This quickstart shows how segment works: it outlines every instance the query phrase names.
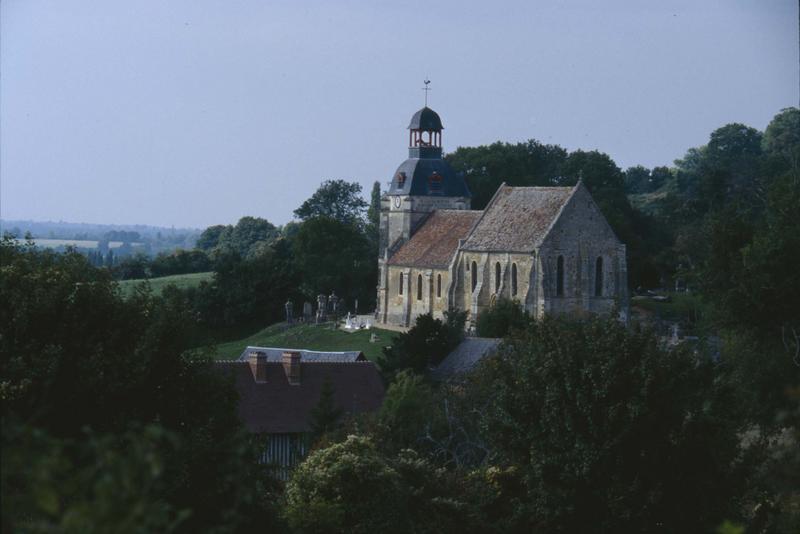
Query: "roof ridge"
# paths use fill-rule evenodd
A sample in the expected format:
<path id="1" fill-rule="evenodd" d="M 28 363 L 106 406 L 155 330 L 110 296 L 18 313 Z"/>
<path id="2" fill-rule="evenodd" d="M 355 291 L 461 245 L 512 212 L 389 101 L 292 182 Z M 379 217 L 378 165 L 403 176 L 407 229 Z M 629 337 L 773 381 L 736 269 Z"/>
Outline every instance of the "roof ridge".
<path id="1" fill-rule="evenodd" d="M 469 231 L 465 237 L 464 236 L 463 242 L 466 243 L 472 235 L 474 231 L 486 215 L 489 210 L 496 200 L 500 191 L 505 187 L 508 187 L 504 180 L 497 189 L 492 197 L 481 212 L 481 214 L 476 220 L 471 227 Z M 457 250 L 461 248 L 461 243 L 459 243 Z"/>
<path id="2" fill-rule="evenodd" d="M 305 352 L 323 354 L 340 354 L 355 353 L 359 353 L 364 352 L 359 350 L 333 351 L 325 350 L 316 350 L 301 348 L 289 348 L 275 347 L 253 346 L 248 345 L 244 350 L 251 349 L 260 349 L 279 350 L 284 351 Z"/>
<path id="3" fill-rule="evenodd" d="M 536 244 L 541 245 L 545 241 L 560 218 L 567 205 L 571 202 L 582 183 L 580 180 L 578 183 L 571 187 L 571 192 L 559 208 L 556 214 L 552 219 L 546 230 Z M 563 187 L 560 189 L 568 189 L 568 187 Z"/>

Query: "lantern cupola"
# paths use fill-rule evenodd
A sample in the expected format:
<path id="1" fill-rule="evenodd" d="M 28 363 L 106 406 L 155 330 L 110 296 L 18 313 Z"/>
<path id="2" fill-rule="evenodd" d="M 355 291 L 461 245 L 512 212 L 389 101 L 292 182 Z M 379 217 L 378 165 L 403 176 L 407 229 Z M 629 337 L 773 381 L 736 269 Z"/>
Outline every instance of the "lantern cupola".
<path id="1" fill-rule="evenodd" d="M 425 106 L 413 115 L 408 127 L 409 133 L 409 157 L 416 158 L 437 157 L 441 157 L 442 153 L 442 132 L 443 128 L 441 120 L 438 114 L 429 107 Z"/>

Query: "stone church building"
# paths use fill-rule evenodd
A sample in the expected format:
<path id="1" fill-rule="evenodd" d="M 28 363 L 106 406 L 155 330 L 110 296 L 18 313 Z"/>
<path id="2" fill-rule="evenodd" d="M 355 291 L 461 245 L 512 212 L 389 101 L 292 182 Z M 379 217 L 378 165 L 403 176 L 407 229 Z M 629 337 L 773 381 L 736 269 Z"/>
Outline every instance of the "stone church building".
<path id="1" fill-rule="evenodd" d="M 470 210 L 470 193 L 465 181 L 443 158 L 441 144 L 443 127 L 439 115 L 427 106 L 413 115 L 409 128 L 409 158 L 401 164 L 381 202 L 377 322 L 390 325 L 411 326 L 419 314 L 431 313 L 440 319 L 447 310 L 468 310 L 471 323 L 500 298 L 515 300 L 535 317 L 550 313 L 609 313 L 617 304 L 624 321 L 626 317 L 627 295 L 626 249 L 616 236 L 582 182 L 573 187 L 512 187 L 502 184 L 483 211 Z"/>

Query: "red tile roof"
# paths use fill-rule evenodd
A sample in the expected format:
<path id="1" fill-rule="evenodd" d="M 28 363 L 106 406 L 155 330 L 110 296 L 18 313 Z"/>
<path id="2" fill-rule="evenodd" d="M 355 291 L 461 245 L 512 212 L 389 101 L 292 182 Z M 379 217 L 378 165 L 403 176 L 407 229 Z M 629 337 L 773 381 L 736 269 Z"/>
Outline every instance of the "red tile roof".
<path id="1" fill-rule="evenodd" d="M 454 210 L 437 210 L 429 217 L 417 231 L 389 260 L 389 265 L 411 266 L 442 269 L 447 268 L 454 256 L 460 240 L 466 237 L 475 222 L 481 215 L 482 211 Z"/>
<path id="2" fill-rule="evenodd" d="M 220 370 L 231 375 L 239 395 L 239 414 L 247 429 L 255 433 L 293 433 L 309 431 L 310 412 L 318 403 L 323 383 L 329 378 L 334 391 L 334 401 L 337 407 L 350 414 L 377 410 L 381 405 L 384 395 L 384 387 L 376 366 L 371 362 L 330 363 L 326 362 L 301 362 L 300 385 L 290 385 L 281 363 L 266 361 L 266 383 L 256 383 L 247 361 L 223 361 L 216 364 Z"/>

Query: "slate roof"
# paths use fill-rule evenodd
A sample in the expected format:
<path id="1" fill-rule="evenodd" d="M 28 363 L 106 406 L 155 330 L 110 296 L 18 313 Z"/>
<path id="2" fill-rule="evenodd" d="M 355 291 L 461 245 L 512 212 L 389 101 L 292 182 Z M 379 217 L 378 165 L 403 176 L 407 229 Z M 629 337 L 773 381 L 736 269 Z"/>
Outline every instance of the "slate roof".
<path id="1" fill-rule="evenodd" d="M 483 215 L 462 246 L 462 250 L 485 252 L 491 251 L 530 252 L 540 244 L 548 230 L 575 189 L 571 187 L 513 187 L 502 185 L 484 210 Z"/>
<path id="2" fill-rule="evenodd" d="M 442 130 L 443 126 L 439 114 L 426 106 L 416 112 L 412 117 L 408 129 L 431 130 L 435 131 Z"/>
<path id="3" fill-rule="evenodd" d="M 480 216 L 482 211 L 456 210 L 436 210 L 422 225 L 417 231 L 389 260 L 389 265 L 400 265 L 442 269 L 448 267 L 458 248 L 459 240 L 464 239 Z"/>
<path id="4" fill-rule="evenodd" d="M 237 360 L 244 361 L 248 360 L 250 352 L 257 351 L 265 353 L 267 357 L 267 362 L 281 362 L 283 352 L 289 351 L 301 353 L 301 362 L 336 362 L 340 363 L 360 361 L 366 361 L 366 358 L 362 352 L 358 351 L 335 352 L 329 351 L 313 351 L 305 349 L 296 349 L 265 347 L 247 346 Z"/>
<path id="5" fill-rule="evenodd" d="M 248 430 L 255 433 L 296 433 L 309 431 L 310 412 L 318 403 L 322 387 L 326 379 L 330 380 L 334 390 L 334 402 L 337 407 L 350 414 L 373 411 L 379 409 L 384 396 L 384 387 L 377 369 L 372 362 L 333 363 L 327 362 L 301 362 L 300 385 L 290 385 L 281 363 L 266 362 L 266 383 L 257 383 L 247 362 L 234 360 L 216 362 L 216 368 L 232 377 L 239 396 L 238 413 Z"/>
<path id="6" fill-rule="evenodd" d="M 431 157 L 410 157 L 399 166 L 393 177 L 388 193 L 390 195 L 416 195 L 423 196 L 428 195 L 458 197 L 470 197 L 471 193 L 463 177 L 455 172 L 449 164 L 440 155 L 441 151 L 437 148 L 439 156 L 434 153 Z M 435 189 L 431 187 L 431 178 L 435 172 L 440 179 L 440 185 Z M 416 149 L 410 149 L 411 153 Z"/>
<path id="7" fill-rule="evenodd" d="M 473 337 L 471 338 L 466 338 L 449 354 L 445 358 L 435 369 L 431 371 L 431 377 L 435 380 L 442 381 L 454 378 L 473 369 L 481 359 L 495 351 L 502 339 L 492 338 L 481 338 Z"/>

